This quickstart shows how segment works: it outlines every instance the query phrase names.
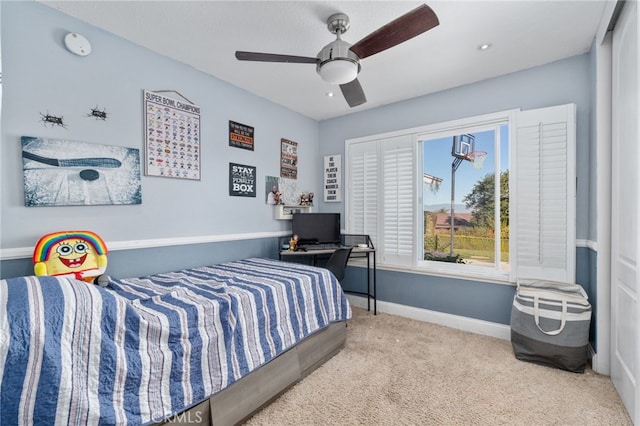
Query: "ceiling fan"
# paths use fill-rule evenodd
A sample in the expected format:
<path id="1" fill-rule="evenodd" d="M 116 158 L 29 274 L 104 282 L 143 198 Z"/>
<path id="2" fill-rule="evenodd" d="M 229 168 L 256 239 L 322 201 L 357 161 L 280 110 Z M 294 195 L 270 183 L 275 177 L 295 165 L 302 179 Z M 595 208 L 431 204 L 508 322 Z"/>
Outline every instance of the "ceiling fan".
<path id="1" fill-rule="evenodd" d="M 336 39 L 327 45 L 314 57 L 310 57 L 242 51 L 236 51 L 235 55 L 238 60 L 245 61 L 298 63 L 316 64 L 316 69 L 324 81 L 340 86 L 342 93 L 351 108 L 366 103 L 366 97 L 357 77 L 361 69 L 360 61 L 368 57 L 402 43 L 439 25 L 439 21 L 436 15 L 428 5 L 424 4 L 388 23 L 359 41 L 352 45 L 341 39 L 341 35 L 345 33 L 350 27 L 349 17 L 342 13 L 333 14 L 327 20 L 327 26 L 330 32 L 336 35 Z"/>

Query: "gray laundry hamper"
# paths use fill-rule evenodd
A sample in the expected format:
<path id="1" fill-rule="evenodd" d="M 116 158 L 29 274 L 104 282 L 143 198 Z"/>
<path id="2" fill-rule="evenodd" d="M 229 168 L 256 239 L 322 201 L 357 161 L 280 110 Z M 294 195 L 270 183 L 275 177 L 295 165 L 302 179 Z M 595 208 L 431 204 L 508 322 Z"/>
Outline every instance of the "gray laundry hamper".
<path id="1" fill-rule="evenodd" d="M 588 341 L 591 316 L 591 306 L 584 290 L 581 285 L 539 280 L 519 280 L 511 312 L 511 341 L 516 358 L 522 360 L 579 373 L 584 372 L 588 357 Z"/>

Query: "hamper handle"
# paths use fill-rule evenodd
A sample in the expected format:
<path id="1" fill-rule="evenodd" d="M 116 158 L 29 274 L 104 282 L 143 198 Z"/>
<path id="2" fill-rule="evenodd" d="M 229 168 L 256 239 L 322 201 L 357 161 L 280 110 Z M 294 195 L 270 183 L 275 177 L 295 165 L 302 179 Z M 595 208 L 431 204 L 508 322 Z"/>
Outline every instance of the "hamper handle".
<path id="1" fill-rule="evenodd" d="M 534 313 L 535 321 L 536 325 L 540 331 L 548 335 L 553 336 L 557 335 L 562 332 L 566 324 L 567 308 L 567 302 L 565 298 L 562 301 L 561 324 L 559 329 L 551 331 L 546 331 L 542 329 L 539 323 L 539 299 L 536 295 L 534 298 Z"/>

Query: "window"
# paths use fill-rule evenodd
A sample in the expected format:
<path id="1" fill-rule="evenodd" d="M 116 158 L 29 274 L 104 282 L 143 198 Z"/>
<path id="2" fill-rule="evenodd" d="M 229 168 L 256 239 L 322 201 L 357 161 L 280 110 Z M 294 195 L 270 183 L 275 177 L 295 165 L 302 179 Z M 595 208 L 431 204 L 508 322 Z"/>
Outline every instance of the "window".
<path id="1" fill-rule="evenodd" d="M 423 242 L 422 260 L 429 262 L 445 262 L 509 273 L 509 194 L 508 190 L 509 168 L 509 124 L 495 124 L 486 129 L 434 138 L 427 136 L 423 141 L 419 135 L 419 149 L 422 153 L 422 207 L 422 220 L 417 225 L 422 226 Z"/>
<path id="2" fill-rule="evenodd" d="M 509 111 L 346 141 L 346 232 L 369 234 L 377 247 L 379 265 L 390 267 L 475 277 L 486 277 L 514 281 L 518 277 L 541 278 L 569 281 L 575 280 L 575 104 L 529 111 Z"/>

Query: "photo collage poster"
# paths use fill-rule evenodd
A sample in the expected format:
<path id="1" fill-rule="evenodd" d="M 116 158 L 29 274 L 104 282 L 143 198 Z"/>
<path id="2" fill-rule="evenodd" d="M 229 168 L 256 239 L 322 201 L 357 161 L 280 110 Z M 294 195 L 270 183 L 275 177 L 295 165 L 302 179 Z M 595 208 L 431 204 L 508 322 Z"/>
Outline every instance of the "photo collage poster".
<path id="1" fill-rule="evenodd" d="M 155 176 L 195 180 L 201 180 L 201 157 L 200 108 L 192 103 L 172 98 L 153 92 L 144 90 L 145 124 L 145 175 L 150 176 Z"/>

